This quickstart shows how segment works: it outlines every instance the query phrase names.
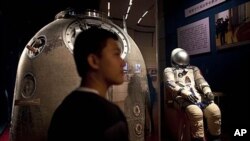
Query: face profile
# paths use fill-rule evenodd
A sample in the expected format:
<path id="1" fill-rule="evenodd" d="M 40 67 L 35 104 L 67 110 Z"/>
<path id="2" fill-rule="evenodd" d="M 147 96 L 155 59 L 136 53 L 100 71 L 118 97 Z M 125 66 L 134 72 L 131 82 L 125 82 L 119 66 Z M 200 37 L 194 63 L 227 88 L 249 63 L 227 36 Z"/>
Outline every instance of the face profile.
<path id="1" fill-rule="evenodd" d="M 102 51 L 101 56 L 97 59 L 100 61 L 99 65 L 99 69 L 100 73 L 105 81 L 110 84 L 110 85 L 115 84 L 115 85 L 123 83 L 124 79 L 124 73 L 123 69 L 125 65 L 125 61 L 121 58 L 121 50 L 119 46 L 118 47 L 118 42 L 111 38 L 108 38 L 106 42 L 106 46 Z"/>

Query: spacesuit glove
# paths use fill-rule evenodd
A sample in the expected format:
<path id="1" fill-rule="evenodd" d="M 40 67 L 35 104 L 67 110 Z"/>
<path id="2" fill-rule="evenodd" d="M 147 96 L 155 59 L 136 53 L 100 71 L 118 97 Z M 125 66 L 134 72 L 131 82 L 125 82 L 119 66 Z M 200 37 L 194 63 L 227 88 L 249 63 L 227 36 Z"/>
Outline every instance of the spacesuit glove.
<path id="1" fill-rule="evenodd" d="M 214 100 L 214 94 L 211 92 L 209 92 L 204 95 L 204 100 L 209 101 L 210 102 Z"/>
<path id="2" fill-rule="evenodd" d="M 198 97 L 194 96 L 196 95 L 191 94 L 187 96 L 187 100 L 194 104 L 197 103 L 198 99 Z"/>

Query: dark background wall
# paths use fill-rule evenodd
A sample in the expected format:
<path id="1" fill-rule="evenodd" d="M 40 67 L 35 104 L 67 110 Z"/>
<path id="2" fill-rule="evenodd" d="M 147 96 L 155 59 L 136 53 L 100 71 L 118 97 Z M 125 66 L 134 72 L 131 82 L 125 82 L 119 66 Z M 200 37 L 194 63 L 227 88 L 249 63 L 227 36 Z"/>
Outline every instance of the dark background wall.
<path id="1" fill-rule="evenodd" d="M 249 129 L 249 121 L 250 117 L 249 115 L 250 101 L 249 97 L 250 93 L 250 72 L 248 68 L 250 68 L 250 45 L 243 45 L 221 50 L 216 50 L 215 39 L 215 14 L 223 11 L 237 6 L 244 3 L 248 2 L 250 0 L 229 0 L 199 13 L 193 15 L 189 17 L 185 17 L 184 12 L 185 9 L 198 3 L 203 0 L 177 0 L 173 1 L 164 1 L 165 25 L 166 49 L 166 66 L 171 66 L 170 61 L 170 55 L 172 50 L 177 47 L 177 28 L 195 22 L 204 18 L 209 17 L 210 33 L 210 38 L 211 52 L 197 55 L 191 55 L 191 64 L 198 66 L 201 70 L 205 78 L 211 86 L 212 90 L 224 93 L 224 97 L 221 97 L 220 106 L 222 114 L 222 128 L 223 132 L 227 132 L 231 136 L 233 140 L 241 140 L 242 138 L 233 137 L 234 133 L 236 129 Z"/>

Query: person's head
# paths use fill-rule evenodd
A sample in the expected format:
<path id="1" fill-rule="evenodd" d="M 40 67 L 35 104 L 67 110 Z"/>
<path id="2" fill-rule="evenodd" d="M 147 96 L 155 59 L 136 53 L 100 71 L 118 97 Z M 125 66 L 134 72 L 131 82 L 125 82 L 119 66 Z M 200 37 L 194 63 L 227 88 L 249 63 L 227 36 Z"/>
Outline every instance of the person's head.
<path id="1" fill-rule="evenodd" d="M 171 63 L 173 67 L 182 68 L 184 68 L 188 66 L 189 65 L 189 61 L 190 61 L 188 53 L 183 49 L 181 48 L 176 48 L 172 51 L 171 56 Z"/>
<path id="2" fill-rule="evenodd" d="M 121 48 L 118 42 L 118 36 L 114 33 L 104 29 L 93 26 L 83 31 L 76 37 L 74 47 L 73 53 L 78 73 L 82 78 L 82 79 L 86 79 L 89 74 L 95 74 L 99 78 L 105 81 L 108 85 L 117 84 L 121 84 L 123 81 L 123 68 L 125 64 L 124 60 L 120 57 L 121 52 Z"/>

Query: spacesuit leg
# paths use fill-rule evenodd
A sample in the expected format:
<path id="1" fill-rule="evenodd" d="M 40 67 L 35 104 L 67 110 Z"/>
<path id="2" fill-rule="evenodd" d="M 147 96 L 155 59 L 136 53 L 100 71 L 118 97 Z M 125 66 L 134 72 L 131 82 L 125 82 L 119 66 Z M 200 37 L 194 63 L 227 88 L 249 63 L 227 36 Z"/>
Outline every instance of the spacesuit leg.
<path id="1" fill-rule="evenodd" d="M 197 139 L 202 140 L 204 138 L 204 134 L 203 117 L 203 113 L 201 109 L 196 105 L 190 105 L 186 107 L 185 110 L 186 113 L 190 123 L 191 135 L 192 139 L 197 140 Z"/>
<path id="2" fill-rule="evenodd" d="M 213 140 L 217 138 L 219 138 L 219 137 L 221 133 L 221 112 L 219 108 L 215 103 L 212 103 L 208 105 L 204 110 L 204 115 L 207 120 L 207 124 L 209 132 L 209 136 L 208 137 L 213 139 L 211 140 Z"/>

